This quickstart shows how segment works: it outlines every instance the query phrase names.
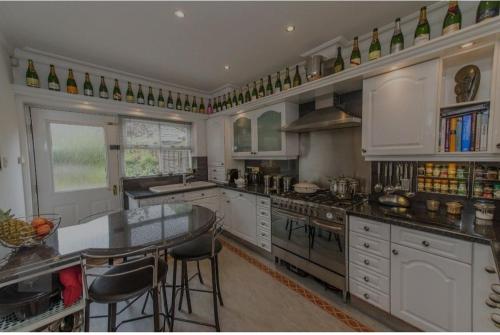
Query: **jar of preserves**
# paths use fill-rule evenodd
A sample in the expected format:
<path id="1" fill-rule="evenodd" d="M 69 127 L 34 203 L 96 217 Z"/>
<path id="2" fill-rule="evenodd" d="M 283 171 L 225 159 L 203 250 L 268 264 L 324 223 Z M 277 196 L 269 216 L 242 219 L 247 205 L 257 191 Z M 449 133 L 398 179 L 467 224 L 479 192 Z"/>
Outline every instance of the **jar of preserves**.
<path id="1" fill-rule="evenodd" d="M 432 176 L 433 174 L 433 163 L 426 163 L 425 166 L 425 175 L 428 176 Z"/>
<path id="2" fill-rule="evenodd" d="M 459 182 L 458 187 L 458 194 L 464 196 L 467 194 L 467 190 L 466 183 L 464 181 L 460 181 L 462 182 Z"/>
<path id="3" fill-rule="evenodd" d="M 484 178 L 484 174 L 485 172 L 484 167 L 483 167 L 479 165 L 477 166 L 476 166 L 474 171 L 474 175 L 476 179 L 482 179 Z"/>
<path id="4" fill-rule="evenodd" d="M 449 183 L 449 193 L 452 194 L 457 194 L 458 192 L 458 181 L 456 180 L 450 180 Z"/>
<path id="5" fill-rule="evenodd" d="M 421 192 L 424 191 L 425 187 L 425 182 L 423 177 L 418 177 L 417 182 L 417 190 Z"/>
<path id="6" fill-rule="evenodd" d="M 434 179 L 433 186 L 433 191 L 438 193 L 441 192 L 441 183 L 439 179 Z"/>
<path id="7" fill-rule="evenodd" d="M 433 187 L 432 180 L 433 179 L 426 178 L 425 181 L 425 191 L 430 192 L 432 192 Z"/>
<path id="8" fill-rule="evenodd" d="M 456 168 L 456 163 L 449 163 L 448 166 L 448 177 L 451 178 L 455 178 L 456 176 L 457 171 Z"/>
<path id="9" fill-rule="evenodd" d="M 442 179 L 441 182 L 441 193 L 448 193 L 449 189 L 448 182 L 448 180 L 444 179 Z"/>
<path id="10" fill-rule="evenodd" d="M 439 165 L 435 165 L 433 169 L 433 177 L 439 177 L 441 172 L 441 167 Z"/>
<path id="11" fill-rule="evenodd" d="M 418 176 L 425 176 L 426 170 L 425 166 L 419 166 L 417 170 Z"/>
<path id="12" fill-rule="evenodd" d="M 483 193 L 483 197 L 488 198 L 493 198 L 493 188 L 492 184 L 488 183 L 486 183 L 484 184 Z"/>
<path id="13" fill-rule="evenodd" d="M 448 178 L 448 167 L 445 165 L 444 164 L 441 168 L 440 175 L 441 178 Z"/>
<path id="14" fill-rule="evenodd" d="M 465 179 L 465 168 L 464 166 L 461 166 L 457 167 L 457 169 L 456 178 L 463 179 Z"/>
<path id="15" fill-rule="evenodd" d="M 473 195 L 476 197 L 482 197 L 483 193 L 484 187 L 482 183 L 475 183 L 473 189 Z"/>
<path id="16" fill-rule="evenodd" d="M 497 168 L 493 167 L 489 167 L 487 170 L 486 174 L 486 178 L 489 180 L 497 180 L 498 176 L 498 172 Z"/>

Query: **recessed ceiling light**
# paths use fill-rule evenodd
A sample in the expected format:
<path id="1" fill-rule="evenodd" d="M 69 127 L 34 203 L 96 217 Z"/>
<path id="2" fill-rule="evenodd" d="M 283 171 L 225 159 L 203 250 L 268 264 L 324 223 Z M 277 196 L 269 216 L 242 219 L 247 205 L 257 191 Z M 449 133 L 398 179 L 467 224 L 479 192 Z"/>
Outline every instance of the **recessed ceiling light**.
<path id="1" fill-rule="evenodd" d="M 177 10 L 173 13 L 179 18 L 184 18 L 185 15 L 183 11 L 179 10 Z"/>
<path id="2" fill-rule="evenodd" d="M 287 25 L 286 27 L 286 31 L 289 32 L 293 32 L 295 30 L 295 26 L 293 25 Z"/>
<path id="3" fill-rule="evenodd" d="M 462 45 L 461 46 L 462 50 L 463 49 L 473 46 L 474 44 L 473 42 L 469 42 L 467 43 L 466 43 Z"/>
<path id="4" fill-rule="evenodd" d="M 229 65 L 225 65 L 224 68 L 225 70 L 229 70 L 230 68 L 230 66 Z"/>

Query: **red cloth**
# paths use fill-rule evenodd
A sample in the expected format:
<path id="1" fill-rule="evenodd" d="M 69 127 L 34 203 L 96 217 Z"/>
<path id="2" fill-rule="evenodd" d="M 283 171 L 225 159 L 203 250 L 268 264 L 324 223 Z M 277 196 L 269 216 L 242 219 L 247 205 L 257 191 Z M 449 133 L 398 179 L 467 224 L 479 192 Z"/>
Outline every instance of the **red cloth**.
<path id="1" fill-rule="evenodd" d="M 74 266 L 69 268 L 64 269 L 59 272 L 59 279 L 61 283 L 64 287 L 62 292 L 63 300 L 65 306 L 69 306 L 79 300 L 82 295 L 83 288 L 82 283 L 81 266 Z"/>

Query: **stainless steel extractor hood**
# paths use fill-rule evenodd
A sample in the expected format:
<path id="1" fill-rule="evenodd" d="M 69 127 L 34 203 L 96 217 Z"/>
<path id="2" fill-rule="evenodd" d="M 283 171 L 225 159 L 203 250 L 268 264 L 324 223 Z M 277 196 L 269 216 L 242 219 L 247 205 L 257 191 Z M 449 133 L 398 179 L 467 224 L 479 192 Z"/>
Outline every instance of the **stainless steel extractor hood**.
<path id="1" fill-rule="evenodd" d="M 301 133 L 314 131 L 329 130 L 342 128 L 357 127 L 361 125 L 361 118 L 346 113 L 342 105 L 333 106 L 332 104 L 328 107 L 320 108 L 311 112 L 282 128 L 283 131 Z M 318 106 L 317 102 L 316 106 Z"/>

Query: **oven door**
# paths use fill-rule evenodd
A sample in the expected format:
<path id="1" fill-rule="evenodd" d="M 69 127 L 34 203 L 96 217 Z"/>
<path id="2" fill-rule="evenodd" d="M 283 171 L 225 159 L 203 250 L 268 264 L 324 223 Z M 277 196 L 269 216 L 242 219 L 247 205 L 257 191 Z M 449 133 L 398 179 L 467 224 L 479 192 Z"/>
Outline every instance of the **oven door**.
<path id="1" fill-rule="evenodd" d="M 295 213 L 273 208 L 271 217 L 272 219 L 272 242 L 273 246 L 284 249 L 306 259 L 309 259 L 309 225 L 308 227 L 309 218 Z"/>
<path id="2" fill-rule="evenodd" d="M 320 220 L 319 219 L 311 218 L 309 223 L 310 225 L 310 261 L 325 268 L 345 276 L 346 271 L 345 226 L 342 224 L 337 224 Z"/>

